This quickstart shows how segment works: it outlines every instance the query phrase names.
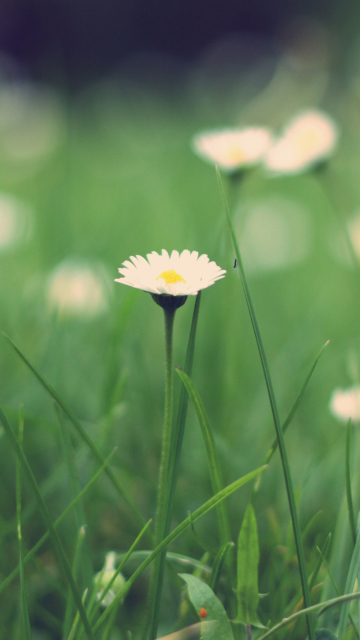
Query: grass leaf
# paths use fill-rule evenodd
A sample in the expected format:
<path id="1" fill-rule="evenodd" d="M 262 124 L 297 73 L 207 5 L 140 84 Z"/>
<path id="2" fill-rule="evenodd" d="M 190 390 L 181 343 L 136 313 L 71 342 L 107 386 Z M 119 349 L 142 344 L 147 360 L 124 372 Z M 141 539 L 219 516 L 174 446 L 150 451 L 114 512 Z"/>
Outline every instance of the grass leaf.
<path id="1" fill-rule="evenodd" d="M 179 575 L 187 584 L 190 599 L 200 619 L 199 613 L 202 609 L 203 614 L 206 615 L 206 621 L 201 623 L 201 640 L 234 640 L 231 626 L 225 610 L 223 606 L 210 587 L 203 581 L 190 574 L 183 573 Z"/>

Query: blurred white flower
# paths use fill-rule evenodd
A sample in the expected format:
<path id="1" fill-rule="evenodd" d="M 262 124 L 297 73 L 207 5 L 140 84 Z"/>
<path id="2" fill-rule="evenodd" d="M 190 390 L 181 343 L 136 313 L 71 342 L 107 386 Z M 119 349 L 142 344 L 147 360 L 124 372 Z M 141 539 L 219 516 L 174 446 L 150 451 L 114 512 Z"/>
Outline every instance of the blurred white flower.
<path id="1" fill-rule="evenodd" d="M 104 591 L 111 580 L 113 579 L 116 572 L 115 567 L 116 554 L 113 552 L 109 552 L 106 557 L 105 561 L 105 565 L 102 571 L 98 572 L 94 577 L 94 581 L 98 590 L 97 595 L 97 599 L 100 600 Z M 125 577 L 119 572 L 116 576 L 110 588 L 101 602 L 102 607 L 108 607 L 113 601 L 117 594 L 125 584 Z"/>
<path id="2" fill-rule="evenodd" d="M 333 120 L 326 114 L 317 110 L 310 110 L 300 114 L 293 119 L 285 129 L 283 134 L 273 145 L 269 150 L 264 159 L 264 165 L 270 171 L 279 174 L 283 173 L 288 174 L 303 172 L 329 157 L 335 148 L 338 138 L 338 130 Z"/>
<path id="3" fill-rule="evenodd" d="M 355 253 L 360 261 L 360 213 L 358 213 L 349 220 L 348 224 L 348 228 L 350 237 Z"/>
<path id="4" fill-rule="evenodd" d="M 107 308 L 108 296 L 108 292 L 106 286 L 106 279 L 104 267 L 97 263 L 87 263 L 72 259 L 66 259 L 55 268 L 48 278 L 47 295 L 48 304 L 51 310 L 57 311 L 60 315 L 78 317 L 92 318 L 104 312 Z"/>
<path id="5" fill-rule="evenodd" d="M 330 410 L 334 416 L 344 422 L 347 422 L 350 418 L 354 421 L 360 421 L 360 386 L 355 386 L 347 389 L 335 389 L 332 394 L 330 401 Z"/>
<path id="6" fill-rule="evenodd" d="M 226 271 L 221 269 L 215 262 L 210 262 L 206 254 L 199 256 L 198 252 L 185 250 L 181 254 L 174 250 L 169 257 L 167 250 L 163 250 L 161 255 L 154 251 L 147 255 L 147 260 L 141 256 L 131 256 L 129 261 L 123 262 L 124 268 L 118 268 L 123 277 L 114 281 L 131 286 L 157 295 L 178 296 L 196 295 L 201 290 L 210 286 L 217 280 L 223 278 Z"/>
<path id="7" fill-rule="evenodd" d="M 33 217 L 30 207 L 14 196 L 0 192 L 0 251 L 3 251 L 17 244 L 28 241 L 31 235 L 33 226 Z"/>
<path id="8" fill-rule="evenodd" d="M 269 129 L 262 127 L 248 127 L 240 129 L 227 129 L 203 132 L 195 135 L 192 141 L 192 145 L 193 151 L 203 159 L 213 164 L 218 164 L 219 168 L 227 172 L 234 172 L 246 167 L 253 165 L 259 162 L 271 145 L 272 139 L 272 135 Z"/>
<path id="9" fill-rule="evenodd" d="M 252 273 L 277 270 L 296 265 L 305 260 L 311 249 L 313 232 L 309 213 L 302 205 L 292 199 L 275 193 L 263 198 L 247 201 L 237 212 L 234 219 L 235 230 L 240 240 L 244 262 L 248 271 Z"/>

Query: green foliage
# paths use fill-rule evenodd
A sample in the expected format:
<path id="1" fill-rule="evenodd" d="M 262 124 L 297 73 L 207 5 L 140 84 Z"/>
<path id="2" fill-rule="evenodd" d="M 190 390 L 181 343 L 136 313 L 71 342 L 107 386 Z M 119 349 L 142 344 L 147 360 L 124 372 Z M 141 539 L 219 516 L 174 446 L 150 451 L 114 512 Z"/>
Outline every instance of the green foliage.
<path id="1" fill-rule="evenodd" d="M 238 538 L 237 555 L 237 596 L 238 608 L 236 621 L 243 624 L 263 628 L 263 626 L 257 616 L 257 610 L 259 601 L 258 582 L 259 548 L 256 518 L 253 507 L 250 503 L 246 510 Z"/>
<path id="2" fill-rule="evenodd" d="M 223 606 L 210 587 L 206 583 L 190 574 L 179 574 L 187 584 L 189 596 L 197 614 L 200 620 L 200 610 L 205 608 L 206 617 L 206 621 L 202 622 L 201 627 L 201 640 L 229 640 L 234 640 L 230 623 L 225 610 Z"/>

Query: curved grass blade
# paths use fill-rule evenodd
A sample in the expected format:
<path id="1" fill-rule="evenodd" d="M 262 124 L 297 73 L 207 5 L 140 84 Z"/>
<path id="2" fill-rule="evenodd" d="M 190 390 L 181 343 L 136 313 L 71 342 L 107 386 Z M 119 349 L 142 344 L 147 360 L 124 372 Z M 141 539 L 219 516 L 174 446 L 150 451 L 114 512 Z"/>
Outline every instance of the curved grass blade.
<path id="1" fill-rule="evenodd" d="M 257 640 L 266 640 L 281 629 L 303 616 L 314 613 L 320 610 L 319 616 L 331 607 L 336 606 L 340 604 L 349 603 L 353 600 L 360 600 L 360 592 L 355 592 L 357 593 L 348 594 L 320 603 L 313 605 L 309 608 L 303 609 L 295 613 L 284 619 L 265 633 L 257 638 Z"/>
<path id="2" fill-rule="evenodd" d="M 179 367 L 176 367 L 176 370 L 184 384 L 194 407 L 202 434 L 207 455 L 213 492 L 214 494 L 220 491 L 224 486 L 222 474 L 214 437 L 206 411 L 198 392 L 189 376 Z M 221 544 L 225 544 L 231 540 L 231 535 L 228 514 L 224 502 L 217 507 L 218 523 Z"/>
<path id="3" fill-rule="evenodd" d="M 296 548 L 299 565 L 300 576 L 305 607 L 309 608 L 311 604 L 311 599 L 309 590 L 304 551 L 299 523 L 297 513 L 294 493 L 286 449 L 271 377 L 263 344 L 244 269 L 239 246 L 233 227 L 219 170 L 216 165 L 216 170 L 220 191 L 224 206 L 226 218 L 239 269 L 241 282 L 247 305 L 256 341 L 264 375 L 276 433 L 283 470 Z M 307 622 L 308 632 L 310 640 L 315 640 L 315 634 L 314 623 L 311 615 L 307 615 Z"/>
<path id="4" fill-rule="evenodd" d="M 346 495 L 348 508 L 349 522 L 350 528 L 353 544 L 355 547 L 356 541 L 356 528 L 354 512 L 351 485 L 350 460 L 351 441 L 351 437 L 352 425 L 350 418 L 347 425 L 346 442 L 346 456 L 345 460 L 346 482 Z"/>
<path id="5" fill-rule="evenodd" d="M 237 598 L 238 606 L 236 622 L 242 623 L 247 628 L 251 626 L 259 627 L 263 627 L 257 616 L 257 610 L 260 598 L 258 590 L 258 577 L 259 549 L 256 516 L 251 502 L 247 507 L 238 538 L 237 559 Z"/>
<path id="6" fill-rule="evenodd" d="M 76 547 L 75 550 L 72 570 L 74 577 L 77 578 L 78 576 L 81 553 L 82 546 L 86 535 L 85 527 L 81 527 L 77 535 Z M 63 637 L 66 638 L 69 633 L 71 626 L 71 617 L 72 619 L 74 605 L 73 600 L 71 589 L 70 588 L 67 597 L 64 621 L 63 630 Z"/>
<path id="7" fill-rule="evenodd" d="M 96 482 L 111 460 L 117 449 L 115 448 L 102 466 L 101 466 L 93 477 L 77 497 L 65 510 L 54 523 L 55 528 L 64 520 L 80 500 L 84 497 L 87 492 Z M 33 558 L 35 554 L 48 538 L 50 534 L 48 530 L 42 537 L 26 555 L 24 558 L 24 565 Z M 19 564 L 0 585 L 0 595 L 18 574 L 20 570 Z"/>
<path id="8" fill-rule="evenodd" d="M 148 556 L 129 578 L 123 588 L 117 595 L 112 603 L 108 607 L 94 626 L 94 633 L 99 627 L 110 613 L 112 607 L 117 600 L 124 598 L 134 582 L 152 562 L 156 557 L 160 553 L 172 542 L 182 534 L 190 525 L 190 521 L 187 517 L 183 522 L 178 525 Z M 192 514 L 192 521 L 195 521 L 207 513 L 223 500 L 229 496 L 242 486 L 253 479 L 265 469 L 261 467 L 242 477 L 226 487 L 221 491 L 207 501 Z"/>
<path id="9" fill-rule="evenodd" d="M 71 589 L 73 597 L 83 623 L 86 634 L 89 640 L 95 640 L 81 598 L 79 591 L 76 585 L 72 574 L 71 569 L 58 534 L 55 528 L 49 511 L 43 498 L 37 482 L 27 459 L 14 434 L 11 426 L 1 408 L 0 409 L 0 419 L 12 447 L 19 458 L 23 468 L 26 472 L 30 483 L 37 499 L 39 507 L 51 537 L 58 557 L 59 563 L 62 568 Z"/>
<path id="10" fill-rule="evenodd" d="M 65 403 L 57 392 L 52 386 L 39 372 L 30 362 L 10 338 L 4 332 L 3 334 L 15 351 L 38 380 L 50 396 L 55 400 L 86 443 L 96 459 L 97 459 L 100 465 L 103 465 L 105 461 L 100 451 L 69 407 Z M 132 503 L 125 490 L 110 468 L 105 468 L 105 472 L 130 509 L 141 528 L 144 526 L 145 522 L 141 514 L 138 510 Z"/>
<path id="11" fill-rule="evenodd" d="M 351 592 L 354 588 L 356 579 L 357 579 L 360 569 L 360 536 L 357 536 L 356 543 L 353 552 L 347 577 L 345 588 L 345 592 L 347 593 Z M 341 640 L 345 632 L 347 624 L 347 620 L 349 615 L 349 608 L 350 606 L 348 601 L 345 601 L 341 608 L 340 617 L 337 634 L 340 640 Z"/>
<path id="12" fill-rule="evenodd" d="M 19 552 L 20 583 L 21 599 L 21 611 L 24 635 L 24 640 L 31 640 L 31 630 L 29 616 L 25 577 L 24 574 L 24 554 L 22 537 L 21 508 L 22 476 L 21 460 L 19 456 L 17 456 L 16 465 L 16 506 L 17 528 L 17 532 Z M 21 452 L 23 449 L 24 412 L 21 406 L 19 420 L 18 442 Z"/>

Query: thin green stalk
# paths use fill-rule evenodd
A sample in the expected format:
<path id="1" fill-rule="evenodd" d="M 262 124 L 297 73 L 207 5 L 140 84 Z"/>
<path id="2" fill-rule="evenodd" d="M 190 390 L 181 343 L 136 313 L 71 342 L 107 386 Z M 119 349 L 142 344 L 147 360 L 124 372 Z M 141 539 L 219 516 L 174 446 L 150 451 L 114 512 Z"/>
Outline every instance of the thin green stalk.
<path id="1" fill-rule="evenodd" d="M 164 308 L 165 334 L 165 400 L 164 423 L 159 479 L 156 517 L 155 526 L 155 546 L 159 545 L 165 536 L 165 532 L 167 517 L 167 506 L 166 502 L 172 439 L 173 386 L 173 361 L 172 346 L 173 328 L 176 309 L 170 308 Z M 151 599 L 150 612 L 149 639 L 152 640 L 156 639 L 160 607 L 161 595 L 166 555 L 166 549 L 157 558 L 153 568 L 153 573 L 150 586 Z"/>
<path id="2" fill-rule="evenodd" d="M 346 470 L 346 493 L 349 519 L 350 529 L 353 543 L 354 547 L 356 543 L 356 527 L 354 513 L 352 493 L 351 484 L 350 461 L 351 439 L 351 429 L 352 425 L 350 419 L 347 426 L 346 443 L 345 472 Z"/>
<path id="3" fill-rule="evenodd" d="M 317 356 L 309 372 L 293 405 L 289 413 L 282 426 L 282 431 L 284 435 L 291 422 L 293 417 L 309 383 L 318 362 L 322 354 L 326 347 L 331 343 L 329 339 L 323 346 Z M 263 464 L 268 464 L 272 458 L 278 446 L 278 441 L 276 436 L 273 442 L 264 459 Z M 253 488 L 251 499 L 253 501 L 260 487 L 262 476 L 259 477 Z"/>
<path id="4" fill-rule="evenodd" d="M 313 613 L 320 610 L 319 616 L 329 608 L 340 604 L 344 604 L 360 598 L 360 592 L 356 592 L 351 594 L 347 594 L 324 602 L 313 605 L 312 606 L 297 612 L 284 619 L 261 636 L 256 639 L 259 640 L 265 640 L 281 629 L 304 615 L 308 616 Z"/>
<path id="5" fill-rule="evenodd" d="M 25 640 L 31 640 L 31 631 L 28 608 L 28 602 L 25 579 L 24 572 L 24 553 L 22 537 L 21 514 L 22 471 L 21 466 L 21 461 L 19 457 L 17 457 L 16 464 L 16 504 L 17 526 L 17 531 L 19 551 L 20 581 L 21 599 L 21 607 L 24 636 Z M 24 417 L 23 407 L 22 409 L 21 407 L 19 421 L 19 431 L 18 438 L 19 446 L 22 451 L 23 443 Z"/>
<path id="6" fill-rule="evenodd" d="M 217 176 L 220 190 L 225 210 L 226 218 L 236 257 L 243 289 L 260 357 L 269 398 L 279 449 L 283 470 L 294 535 L 299 566 L 302 589 L 305 608 L 309 608 L 311 604 L 302 538 L 296 508 L 295 498 L 285 444 L 269 369 L 258 323 L 249 290 L 238 243 L 233 227 L 227 202 L 218 167 L 216 167 Z M 311 615 L 307 615 L 307 622 L 308 632 L 310 640 L 315 640 L 315 635 L 314 622 Z"/>

